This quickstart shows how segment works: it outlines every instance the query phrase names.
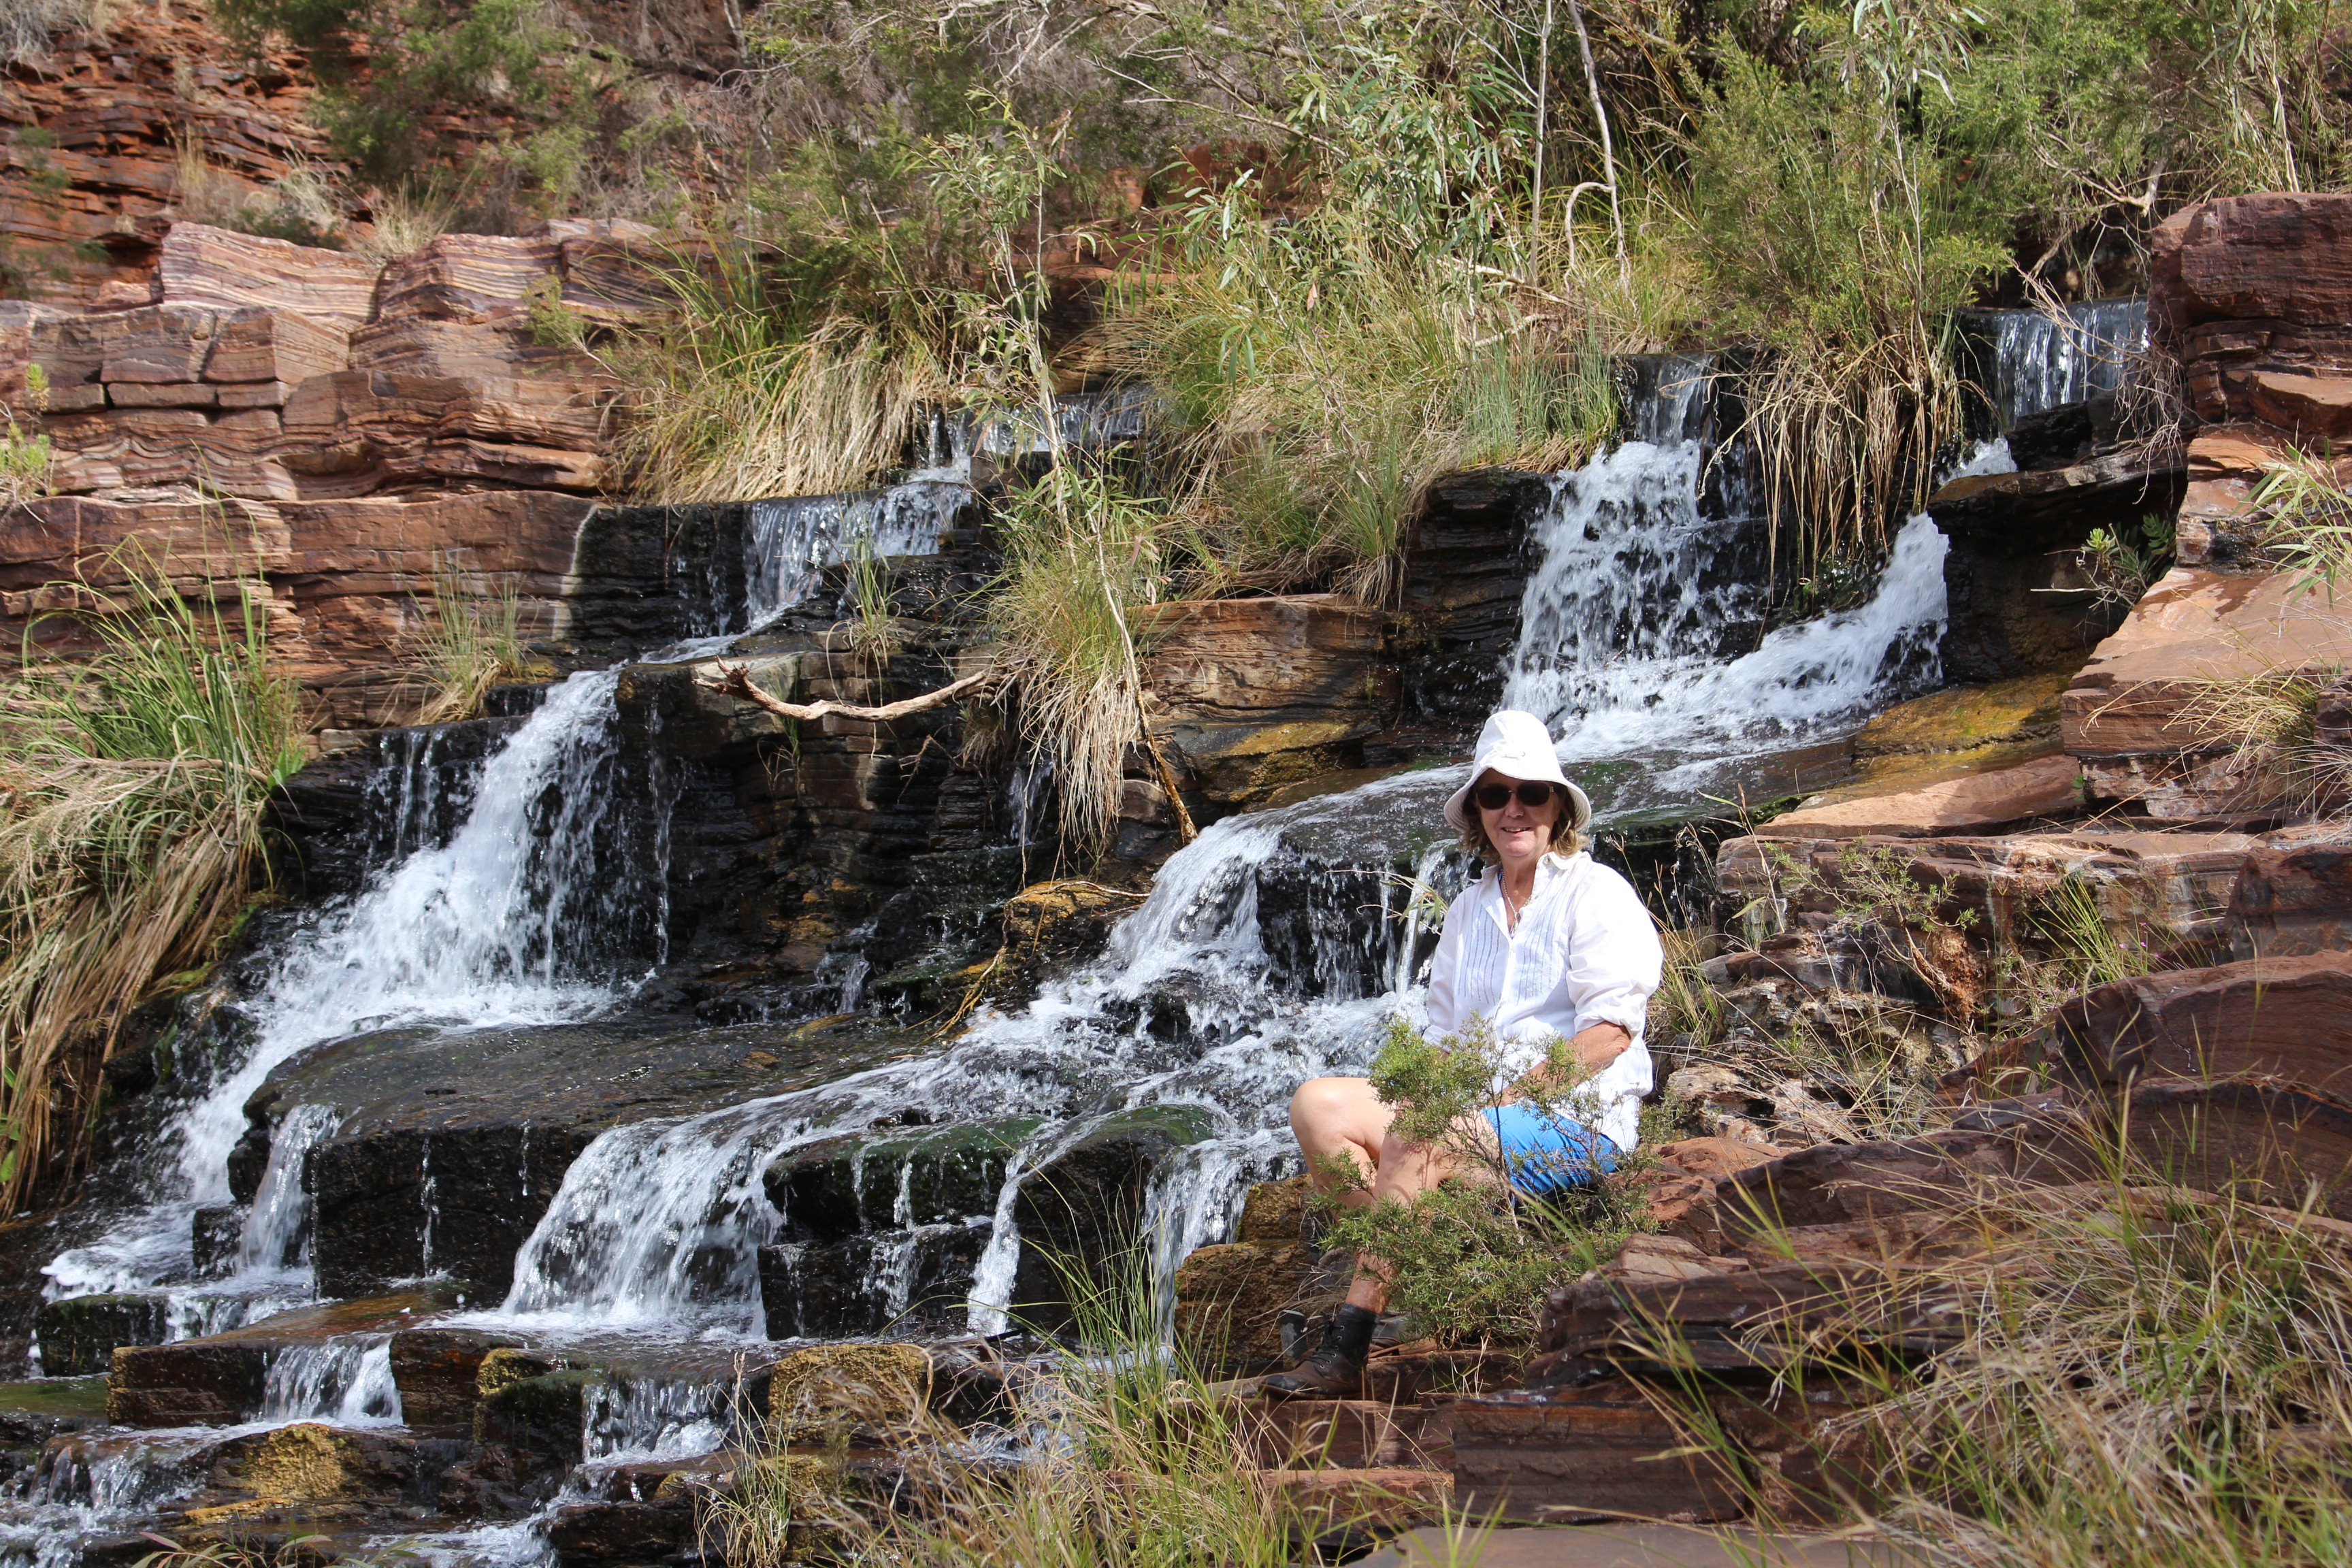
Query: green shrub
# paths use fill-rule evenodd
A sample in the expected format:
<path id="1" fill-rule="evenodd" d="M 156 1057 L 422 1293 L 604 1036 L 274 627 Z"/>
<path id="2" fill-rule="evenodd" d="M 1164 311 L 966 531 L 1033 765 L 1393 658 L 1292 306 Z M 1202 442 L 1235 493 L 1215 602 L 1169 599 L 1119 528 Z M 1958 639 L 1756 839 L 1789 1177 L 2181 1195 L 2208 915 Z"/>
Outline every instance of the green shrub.
<path id="1" fill-rule="evenodd" d="M 1473 1118 L 1515 1083 L 1501 1063 L 1503 1047 L 1481 1020 L 1461 1036 L 1433 1041 L 1399 1017 L 1370 1068 L 1370 1082 L 1382 1101 L 1396 1109 L 1395 1134 L 1438 1150 L 1462 1172 L 1405 1204 L 1387 1199 L 1350 1205 L 1345 1194 L 1370 1191 L 1366 1176 L 1351 1165 L 1328 1172 L 1318 1204 L 1332 1216 L 1329 1243 L 1374 1259 L 1391 1284 L 1389 1308 L 1407 1313 L 1420 1331 L 1448 1343 L 1508 1346 L 1531 1343 L 1545 1288 L 1573 1279 L 1611 1257 L 1627 1236 L 1649 1225 L 1636 1178 L 1648 1158 L 1638 1150 L 1620 1162 L 1615 1173 L 1540 1200 L 1512 1200 L 1507 1158 L 1477 1134 Z M 1528 1104 L 1590 1123 L 1595 1114 L 1564 1041 L 1558 1041 L 1546 1073 L 1517 1080 Z"/>

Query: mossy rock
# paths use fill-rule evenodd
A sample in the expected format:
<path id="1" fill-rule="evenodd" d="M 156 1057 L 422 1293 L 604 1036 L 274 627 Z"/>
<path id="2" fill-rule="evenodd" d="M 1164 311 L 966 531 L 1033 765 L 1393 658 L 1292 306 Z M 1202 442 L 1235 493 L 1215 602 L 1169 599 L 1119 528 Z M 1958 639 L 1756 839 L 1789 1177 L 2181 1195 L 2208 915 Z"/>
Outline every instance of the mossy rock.
<path id="1" fill-rule="evenodd" d="M 113 1349 L 123 1346 L 150 1346 L 163 1343 L 167 1330 L 167 1301 L 160 1295 L 125 1293 L 82 1296 L 47 1303 L 39 1310 L 35 1330 L 41 1352 L 43 1371 L 50 1375 L 76 1377 L 109 1371 Z"/>
<path id="2" fill-rule="evenodd" d="M 771 1439 L 778 1446 L 843 1439 L 887 1442 L 904 1441 L 917 1432 L 929 1407 L 932 1363 L 923 1347 L 907 1344 L 852 1344 L 812 1347 L 783 1357 L 772 1370 L 770 1391 Z"/>
<path id="3" fill-rule="evenodd" d="M 1896 705 L 1876 715 L 1855 738 L 1855 755 L 1862 759 L 1901 754 L 1941 754 L 1991 745 L 2008 745 L 2055 737 L 2059 733 L 2061 696 L 2073 680 L 2070 673 L 2046 673 L 1977 687 L 1959 688 Z"/>
<path id="4" fill-rule="evenodd" d="M 240 1488 L 265 1499 L 318 1502 L 374 1499 L 400 1494 L 411 1481 L 416 1460 L 414 1447 L 407 1438 L 388 1434 L 354 1432 L 305 1421 L 232 1441 L 222 1455 L 218 1472 Z"/>
<path id="5" fill-rule="evenodd" d="M 1267 1246 L 1295 1245 L 1307 1238 L 1312 1192 L 1309 1177 L 1303 1174 L 1283 1180 L 1255 1184 L 1247 1191 L 1234 1241 Z"/>

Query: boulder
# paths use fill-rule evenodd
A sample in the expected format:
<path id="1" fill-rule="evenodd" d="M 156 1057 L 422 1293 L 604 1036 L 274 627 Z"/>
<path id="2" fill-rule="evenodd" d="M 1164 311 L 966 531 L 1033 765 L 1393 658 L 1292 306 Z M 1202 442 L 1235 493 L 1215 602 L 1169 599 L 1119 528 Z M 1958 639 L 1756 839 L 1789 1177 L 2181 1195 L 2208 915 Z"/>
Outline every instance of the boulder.
<path id="1" fill-rule="evenodd" d="M 1266 1469 L 1362 1469 L 1423 1467 L 1430 1462 L 1417 1440 L 1423 1412 L 1371 1400 L 1289 1400 L 1270 1402 L 1244 1398 L 1227 1402 L 1227 1416 L 1254 1464 Z"/>
<path id="2" fill-rule="evenodd" d="M 113 1425 L 139 1427 L 233 1425 L 247 1419 L 260 1409 L 268 1357 L 265 1345 L 248 1342 L 219 1342 L 198 1340 L 166 1345 L 120 1348 L 114 1351 L 107 1395 L 107 1420 Z"/>
<path id="3" fill-rule="evenodd" d="M 41 1308 L 34 1326 L 45 1377 L 75 1377 L 109 1371 L 116 1347 L 158 1345 L 166 1338 L 169 1302 L 163 1294 L 93 1294 L 49 1302 Z"/>
<path id="4" fill-rule="evenodd" d="M 2258 959 L 2201 969 L 2164 972 L 2101 985 L 2063 1005 L 2042 1034 L 2038 1054 L 2045 1066 L 2080 1083 L 2109 1088 L 2160 1079 L 2261 1079 L 2352 1102 L 2352 952 L 2336 951 L 2301 957 Z"/>
<path id="5" fill-rule="evenodd" d="M 1306 1535 L 1316 1536 L 1344 1529 L 1392 1533 L 1433 1521 L 1450 1511 L 1456 1479 L 1445 1470 L 1412 1468 L 1390 1468 L 1257 1470 L 1248 1472 L 1251 1482 L 1287 1526 Z"/>
<path id="6" fill-rule="evenodd" d="M 527 311 L 533 290 L 560 286 L 557 271 L 561 243 L 544 236 L 524 237 L 466 234 L 443 234 L 384 268 L 376 297 L 376 318 L 383 322 L 425 317 L 468 323 L 497 315 L 519 316 Z"/>
<path id="7" fill-rule="evenodd" d="M 392 1335 L 389 1349 L 392 1374 L 399 1394 L 403 1425 L 419 1436 L 470 1436 L 476 1426 L 476 1410 L 483 1393 L 481 1376 L 486 1358 L 497 1350 L 517 1344 L 511 1336 L 475 1329 L 429 1328 L 402 1329 Z"/>
<path id="8" fill-rule="evenodd" d="M 1517 637 L 1528 575 L 1536 564 L 1530 525 L 1551 497 L 1549 477 L 1505 469 L 1481 469 L 1444 477 L 1432 485 L 1403 545 L 1397 610 L 1390 636 L 1400 668 L 1402 723 L 1470 737 L 1500 700 L 1506 666 Z"/>
<path id="9" fill-rule="evenodd" d="M 1927 509 L 1951 542 L 1945 559 L 1948 613 L 1940 648 L 1945 678 L 1964 682 L 1997 681 L 2033 672 L 2071 668 L 2116 626 L 2124 607 L 2101 595 L 2075 562 L 2075 554 L 2095 527 L 2136 536 L 2144 515 L 2169 515 L 2179 500 L 2187 476 L 2176 451 L 2151 459 L 2116 454 L 2059 469 L 1968 477 L 1951 481 L 1930 499 Z"/>
<path id="10" fill-rule="evenodd" d="M 1073 1289 L 1118 1289 L 1137 1244 L 1149 1186 L 1160 1168 L 1181 1150 L 1211 1135 L 1211 1114 L 1196 1107 L 1170 1105 L 1136 1107 L 1076 1130 L 1070 1142 L 1035 1153 L 1036 1168 L 1023 1178 L 1013 1210 L 1022 1240 L 1011 1310 L 1025 1322 L 1041 1329 L 1058 1329 L 1070 1321 Z"/>
<path id="11" fill-rule="evenodd" d="M 414 1483 L 418 1459 L 415 1443 L 403 1433 L 340 1429 L 318 1422 L 301 1422 L 230 1439 L 216 1449 L 211 1478 L 215 1486 L 290 1501 L 386 1501 L 401 1497 Z"/>
<path id="12" fill-rule="evenodd" d="M 1198 1247 L 1186 1257 L 1175 1274 L 1174 1342 L 1196 1367 L 1221 1368 L 1239 1376 L 1276 1370 L 1288 1363 L 1279 1319 L 1284 1311 L 1307 1306 L 1318 1272 L 1317 1253 L 1295 1240 L 1286 1245 L 1242 1242 Z"/>
<path id="13" fill-rule="evenodd" d="M 2057 741 L 2060 731 L 2060 700 L 2072 677 L 2072 671 L 2022 677 L 1982 686 L 1959 686 L 1889 707 L 1873 717 L 1854 737 L 1853 752 L 1867 778 L 1875 776 L 1873 764 L 1901 757 L 1953 757 L 1994 748 L 2017 747 Z"/>
<path id="14" fill-rule="evenodd" d="M 1799 1257 L 1884 1261 L 1891 1238 L 1907 1247 L 1940 1243 L 1946 1219 L 1988 1191 L 2112 1182 L 2119 1161 L 2135 1180 L 2157 1175 L 2175 1185 L 2208 1192 L 2230 1190 L 2340 1218 L 2352 1216 L 2352 1109 L 2301 1089 L 2263 1082 L 2154 1081 L 2075 1107 L 2053 1092 L 1978 1108 L 1960 1116 L 1949 1130 L 1895 1142 L 1816 1145 L 1727 1177 L 1673 1231 L 1708 1257 L 1745 1256 L 1764 1273 L 1789 1256 L 1800 1233 L 1812 1240 Z M 1600 1300 L 1580 1283 L 1555 1292 L 1562 1310 L 1591 1309 Z M 1546 1330 L 1541 1343 L 1557 1351 L 1574 1334 Z"/>
<path id="15" fill-rule="evenodd" d="M 1335 594 L 1232 600 L 1170 602 L 1138 612 L 1132 630 L 1147 651 L 1142 673 L 1154 730 L 1211 810 L 1195 813 L 1208 817 L 1256 802 L 1275 790 L 1331 768 L 1360 765 L 1360 742 L 1381 728 L 1396 700 L 1396 674 L 1383 656 L 1387 616 Z"/>
<path id="16" fill-rule="evenodd" d="M 1836 798 L 1789 811 L 1757 826 L 1758 837 L 1769 839 L 1883 837 L 1906 837 L 1986 832 L 2038 819 L 2071 816 L 2082 808 L 2082 770 L 2074 758 L 2061 755 L 1942 781 L 1859 795 L 1853 790 L 1835 791 Z"/>
<path id="17" fill-rule="evenodd" d="M 2231 685 L 2316 673 L 2332 676 L 2352 659 L 2352 629 L 2328 609 L 2324 595 L 2296 590 L 2294 575 L 2236 576 L 2181 566 L 2169 574 L 2137 605 L 2121 627 L 2094 652 L 2062 700 L 2065 750 L 2083 761 L 2092 796 L 2137 802 L 2145 814 L 2160 820 L 2186 820 L 2265 808 L 2284 785 L 2265 773 L 2246 745 L 2251 737 L 2230 718 L 2224 699 Z"/>
<path id="18" fill-rule="evenodd" d="M 2352 198 L 2342 195 L 2266 193 L 2214 199 L 2187 207 L 2159 224 L 2150 238 L 2150 321 L 2177 341 L 2200 323 L 2215 321 L 2263 321 L 2326 327 L 2352 321 Z"/>
<path id="19" fill-rule="evenodd" d="M 2045 900 L 2069 881 L 2086 889 L 2117 941 L 2136 948 L 2168 949 L 2199 943 L 2227 948 L 2242 922 L 2231 911 L 2239 882 L 2263 850 L 2331 843 L 2347 834 L 2338 825 L 2282 830 L 2266 836 L 2231 832 L 2140 832 L 2093 826 L 2000 837 L 1736 838 L 1719 846 L 1716 873 L 1724 894 L 1743 903 L 1785 897 L 1793 914 L 1832 914 L 1839 909 L 1842 856 L 1857 848 L 1884 863 L 1888 853 L 1899 858 L 1913 882 L 1942 891 L 1944 910 L 1955 920 L 1963 910 L 1979 911 L 1965 933 L 1975 942 L 2012 945 L 2031 936 L 2031 924 Z M 1799 892 L 1786 886 L 1789 859 L 1809 868 L 1818 885 Z"/>

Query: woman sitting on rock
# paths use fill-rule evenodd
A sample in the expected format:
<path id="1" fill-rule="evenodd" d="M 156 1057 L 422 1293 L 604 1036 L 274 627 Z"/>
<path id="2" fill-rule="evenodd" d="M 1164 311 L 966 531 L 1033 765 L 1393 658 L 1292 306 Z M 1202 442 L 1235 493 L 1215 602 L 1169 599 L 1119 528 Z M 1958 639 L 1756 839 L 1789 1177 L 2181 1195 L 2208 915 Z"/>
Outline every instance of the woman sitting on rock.
<path id="1" fill-rule="evenodd" d="M 1635 1145 L 1640 1100 L 1653 1086 L 1652 1062 L 1642 1040 L 1648 998 L 1661 981 L 1662 952 L 1651 918 L 1630 884 L 1585 853 L 1590 801 L 1562 773 L 1549 732 L 1533 714 L 1506 710 L 1486 721 L 1468 783 L 1446 802 L 1445 817 L 1489 870 L 1451 903 L 1427 987 L 1427 1016 L 1433 1034 L 1457 1037 L 1481 1018 L 1503 1051 L 1512 1085 L 1491 1109 L 1465 1119 L 1465 1136 L 1507 1158 L 1515 1188 L 1536 1196 L 1593 1178 Z M 1463 1168 L 1444 1148 L 1405 1142 L 1391 1131 L 1395 1113 L 1362 1078 L 1325 1078 L 1303 1084 L 1291 1101 L 1291 1124 L 1316 1183 L 1328 1185 L 1329 1156 L 1349 1159 L 1367 1180 L 1339 1194 L 1349 1207 L 1389 1199 L 1405 1203 Z M 1274 1395 L 1353 1396 L 1391 1285 L 1381 1260 L 1360 1255 L 1351 1289 L 1316 1351 L 1264 1385 Z M 1580 1106 L 1598 1107 L 1588 1124 L 1555 1110 L 1548 1115 L 1521 1100 L 1563 1037 L 1580 1073 L 1573 1087 Z M 1554 1097 L 1570 1085 L 1545 1085 Z"/>

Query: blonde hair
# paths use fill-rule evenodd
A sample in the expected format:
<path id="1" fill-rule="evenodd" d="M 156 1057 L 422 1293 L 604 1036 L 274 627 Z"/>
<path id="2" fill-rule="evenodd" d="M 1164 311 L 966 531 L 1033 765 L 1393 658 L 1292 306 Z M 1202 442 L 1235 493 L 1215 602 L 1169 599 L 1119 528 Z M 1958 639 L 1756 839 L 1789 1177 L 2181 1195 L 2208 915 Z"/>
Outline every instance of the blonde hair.
<path id="1" fill-rule="evenodd" d="M 1573 811 L 1568 791 L 1554 785 L 1557 814 L 1551 827 L 1551 841 L 1546 853 L 1571 857 L 1588 847 L 1591 840 L 1572 826 Z M 1500 858 L 1484 829 L 1483 816 L 1474 797 L 1465 803 L 1468 826 L 1462 834 L 1461 846 L 1467 854 L 1491 864 L 1500 864 Z"/>

